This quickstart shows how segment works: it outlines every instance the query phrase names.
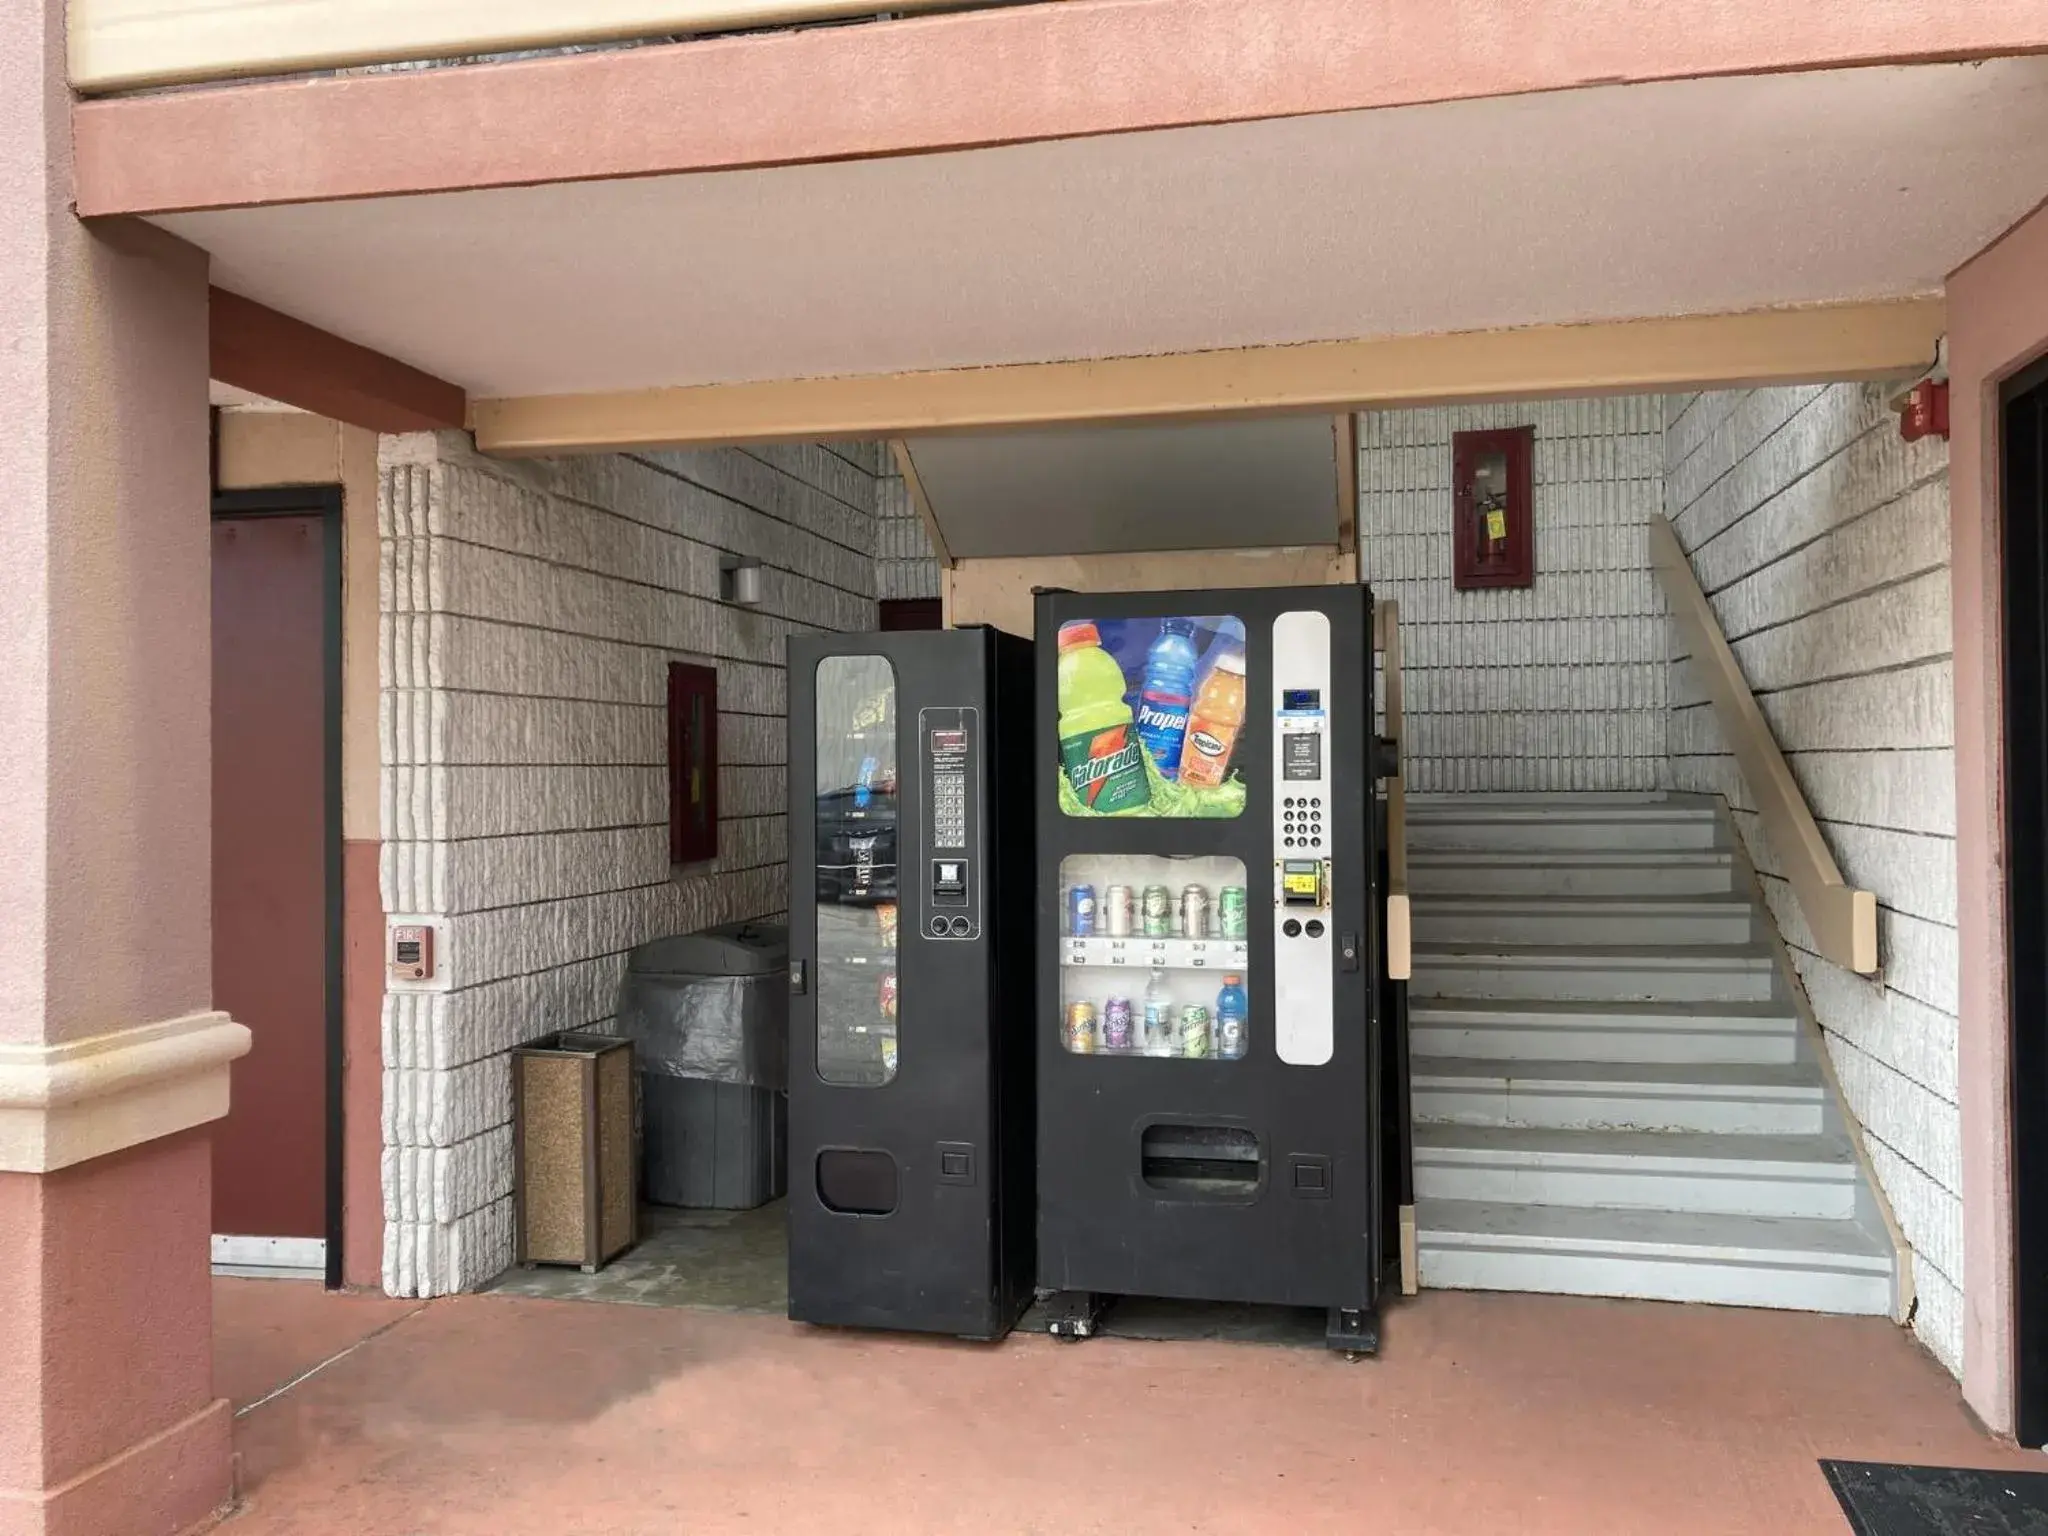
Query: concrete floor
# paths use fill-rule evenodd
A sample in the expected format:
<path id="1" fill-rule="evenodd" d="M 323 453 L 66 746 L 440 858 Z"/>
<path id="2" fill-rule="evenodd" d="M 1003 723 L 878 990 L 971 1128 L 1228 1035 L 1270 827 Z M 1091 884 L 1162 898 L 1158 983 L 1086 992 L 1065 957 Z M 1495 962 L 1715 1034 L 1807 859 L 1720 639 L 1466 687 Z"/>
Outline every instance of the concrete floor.
<path id="1" fill-rule="evenodd" d="M 348 1531 L 353 1536 L 491 1533 L 999 1533 L 1308 1532 L 1471 1533 L 1843 1533 L 1848 1529 L 1815 1464 L 1820 1456 L 2041 1469 L 2048 1459 L 1994 1442 L 1972 1426 L 1952 1381 L 1903 1333 L 1880 1320 L 1561 1298 L 1433 1292 L 1390 1313 L 1381 1357 L 1348 1365 L 1321 1352 L 1218 1342 L 1143 1343 L 1106 1338 L 1071 1346 L 1019 1334 L 1000 1347 L 812 1330 L 760 1315 L 476 1295 L 423 1304 L 324 1294 L 304 1282 L 216 1281 L 217 1381 L 246 1411 L 236 1423 L 246 1507 L 224 1534 Z"/>
<path id="2" fill-rule="evenodd" d="M 489 1287 L 495 1293 L 565 1300 L 583 1300 L 651 1306 L 689 1306 L 786 1316 L 788 1251 L 785 1202 L 779 1199 L 756 1209 L 740 1211 L 688 1210 L 650 1205 L 641 1208 L 641 1238 L 637 1245 L 592 1275 L 568 1265 L 510 1269 Z"/>

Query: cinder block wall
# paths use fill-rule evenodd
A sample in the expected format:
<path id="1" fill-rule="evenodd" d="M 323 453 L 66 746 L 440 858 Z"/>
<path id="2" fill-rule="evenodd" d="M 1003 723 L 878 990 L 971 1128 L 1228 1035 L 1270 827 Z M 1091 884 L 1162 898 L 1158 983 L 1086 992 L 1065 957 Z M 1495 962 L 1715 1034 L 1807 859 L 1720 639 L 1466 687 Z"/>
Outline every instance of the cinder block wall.
<path id="1" fill-rule="evenodd" d="M 600 1025 L 610 1018 L 627 948 L 654 936 L 786 909 L 784 638 L 794 630 L 874 627 L 877 445 L 845 444 L 514 462 L 482 459 L 460 433 L 389 438 L 382 441 L 383 900 L 387 913 L 435 924 L 440 974 L 432 984 L 391 986 L 384 1008 L 384 1288 L 393 1295 L 428 1296 L 472 1288 L 512 1262 L 509 1049 L 559 1028 Z M 666 668 L 670 659 L 708 661 L 720 671 L 720 856 L 712 868 L 673 872 L 668 862 L 665 727 Z M 719 561 L 727 553 L 763 564 L 763 603 L 744 609 L 720 602 Z"/>
<path id="2" fill-rule="evenodd" d="M 1726 795 L 1754 859 L 1882 1182 L 1915 1254 L 1916 1332 L 1953 1372 L 1961 1369 L 1963 1288 L 1957 1096 L 1957 949 L 1947 446 L 1937 438 L 1904 444 L 1881 386 L 1842 384 L 1677 397 L 1666 402 L 1667 509 L 1699 579 L 1846 879 L 1879 897 L 1881 975 L 1871 980 L 1820 959 L 1709 707 L 1675 661 L 1670 735 L 1675 786 Z"/>
<path id="3" fill-rule="evenodd" d="M 1667 644 L 1663 606 L 1648 561 L 1647 520 L 1662 504 L 1662 399 L 1638 396 L 1364 413 L 1359 416 L 1359 545 L 1361 574 L 1379 597 L 1399 599 L 1404 663 L 1407 783 L 1419 792 L 1648 790 L 1665 781 Z M 1534 424 L 1535 586 L 1527 589 L 1459 592 L 1452 587 L 1452 433 Z"/>
<path id="4" fill-rule="evenodd" d="M 881 477 L 877 484 L 876 509 L 877 596 L 883 600 L 928 599 L 941 597 L 939 570 L 924 522 L 916 510 L 892 454 L 882 448 L 879 459 Z"/>

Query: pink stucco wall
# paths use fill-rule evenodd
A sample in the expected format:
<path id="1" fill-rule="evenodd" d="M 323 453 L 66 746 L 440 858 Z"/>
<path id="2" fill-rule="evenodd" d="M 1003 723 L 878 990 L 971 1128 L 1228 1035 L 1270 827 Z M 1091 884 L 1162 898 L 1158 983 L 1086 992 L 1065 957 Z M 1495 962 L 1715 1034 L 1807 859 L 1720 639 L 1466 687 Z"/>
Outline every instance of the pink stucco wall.
<path id="1" fill-rule="evenodd" d="M 210 995 L 209 626 L 206 271 L 204 254 L 140 229 L 134 245 L 93 237 L 71 213 L 69 99 L 63 88 L 63 6 L 42 0 L 0 17 L 0 237 L 0 463 L 0 721 L 0 912 L 0 1040 L 67 1039 L 205 1009 Z"/>
<path id="2" fill-rule="evenodd" d="M 389 73 L 126 96 L 79 107 L 80 206 L 90 213 L 141 212 L 701 171 L 907 153 L 1562 89 L 1595 84 L 1994 56 L 2042 49 L 2039 0 L 1714 0 L 1170 0 L 1070 0 L 790 33 L 767 33 L 485 67 Z"/>
<path id="3" fill-rule="evenodd" d="M 207 275 L 204 255 L 146 229 L 89 233 L 71 213 L 69 98 L 63 86 L 64 12 L 61 0 L 27 0 L 0 16 L 0 330 L 0 680 L 0 1042 L 35 1044 L 130 1028 L 210 1006 L 210 590 L 207 445 Z M 170 1536 L 207 1517 L 229 1494 L 230 1418 L 211 1390 L 209 1141 L 201 1129 L 48 1174 L 0 1172 L 0 1536 Z"/>
<path id="4" fill-rule="evenodd" d="M 205 1131 L 192 1131 L 45 1176 L 0 1175 L 0 1316 L 0 1536 L 112 1536 L 116 1533 L 181 1533 L 222 1505 L 229 1495 L 230 1413 L 212 1389 L 210 1278 L 206 1264 L 187 1261 L 205 1252 L 210 1226 L 209 1145 Z"/>
<path id="5" fill-rule="evenodd" d="M 2048 351 L 2048 206 L 1949 277 L 1948 296 L 1952 423 L 1951 494 L 1961 1015 L 1959 1077 L 1963 1154 L 1965 1298 L 1964 1391 L 1973 1408 L 1994 1429 L 2009 1432 L 2013 1424 L 2013 1265 L 2002 780 L 2001 607 L 1997 398 L 1999 382 Z"/>

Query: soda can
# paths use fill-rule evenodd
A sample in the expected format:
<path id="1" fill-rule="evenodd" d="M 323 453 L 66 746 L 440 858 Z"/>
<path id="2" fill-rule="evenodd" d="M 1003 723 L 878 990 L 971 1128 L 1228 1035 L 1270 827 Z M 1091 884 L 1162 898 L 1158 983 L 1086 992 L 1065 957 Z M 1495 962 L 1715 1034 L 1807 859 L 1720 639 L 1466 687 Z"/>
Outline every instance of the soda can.
<path id="1" fill-rule="evenodd" d="M 1129 885 L 1109 885 L 1103 892 L 1101 914 L 1103 931 L 1110 937 L 1129 937 L 1133 927 L 1133 893 Z"/>
<path id="2" fill-rule="evenodd" d="M 1145 888 L 1142 899 L 1142 916 L 1143 934 L 1147 937 L 1172 937 L 1174 927 L 1174 897 L 1170 888 L 1163 885 L 1152 885 Z"/>
<path id="3" fill-rule="evenodd" d="M 1129 1052 L 1133 1047 L 1133 1028 L 1134 1014 L 1131 1000 L 1126 997 L 1113 997 L 1108 999 L 1101 1016 L 1100 1045 L 1104 1052 Z"/>
<path id="4" fill-rule="evenodd" d="M 1186 1004 L 1181 1010 L 1179 1024 L 1179 1055 L 1188 1058 L 1204 1058 L 1209 1054 L 1210 1034 L 1210 1010 L 1203 1004 Z"/>
<path id="5" fill-rule="evenodd" d="M 881 976 L 879 987 L 878 1002 L 881 1015 L 891 1021 L 896 1020 L 898 1013 L 899 986 L 897 973 L 893 971 L 884 971 Z"/>
<path id="6" fill-rule="evenodd" d="M 1242 940 L 1247 937 L 1248 913 L 1246 889 L 1240 885 L 1226 885 L 1221 890 L 1217 908 L 1217 921 L 1220 937 L 1227 940 Z"/>
<path id="7" fill-rule="evenodd" d="M 898 1045 L 897 1036 L 892 1032 L 882 1036 L 880 1041 L 884 1080 L 892 1079 L 896 1074 L 898 1062 Z"/>
<path id="8" fill-rule="evenodd" d="M 1182 936 L 1189 939 L 1206 940 L 1210 934 L 1209 898 L 1206 888 L 1200 885 L 1190 884 L 1182 891 L 1180 903 L 1180 919 Z"/>
<path id="9" fill-rule="evenodd" d="M 1096 894 L 1093 885 L 1078 884 L 1070 888 L 1068 895 L 1068 930 L 1071 937 L 1083 938 L 1093 936 L 1096 926 Z"/>
<path id="10" fill-rule="evenodd" d="M 1098 1013 L 1095 1003 L 1086 1000 L 1068 1003 L 1065 1014 L 1064 1046 L 1069 1052 L 1075 1054 L 1094 1054 L 1097 1050 Z"/>
<path id="11" fill-rule="evenodd" d="M 880 946 L 885 949 L 894 949 L 898 947 L 899 910 L 895 902 L 883 902 L 875 908 Z"/>

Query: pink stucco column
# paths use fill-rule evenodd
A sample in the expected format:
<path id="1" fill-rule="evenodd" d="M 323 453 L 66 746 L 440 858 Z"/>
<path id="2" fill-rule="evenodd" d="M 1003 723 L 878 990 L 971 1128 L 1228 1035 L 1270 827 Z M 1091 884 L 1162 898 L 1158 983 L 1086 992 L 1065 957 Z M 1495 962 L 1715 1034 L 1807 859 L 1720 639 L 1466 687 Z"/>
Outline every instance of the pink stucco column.
<path id="1" fill-rule="evenodd" d="M 1960 976 L 1959 1074 L 1964 1222 L 1964 1393 L 1988 1426 L 2006 1433 L 2014 1428 L 2014 1265 L 2004 860 L 2002 637 L 1999 494 L 1998 392 L 2000 383 L 2048 351 L 2048 208 L 2041 209 L 1953 274 L 1947 284 L 1952 420 L 1951 493 Z"/>
<path id="2" fill-rule="evenodd" d="M 230 1415 L 211 1387 L 208 1120 L 219 1112 L 235 1026 L 210 1013 L 209 761 L 210 707 L 206 270 L 203 255 L 145 230 L 92 234 L 73 217 L 62 0 L 26 0 L 0 8 L 0 462 L 0 1536 L 170 1536 L 208 1518 L 230 1496 Z"/>

